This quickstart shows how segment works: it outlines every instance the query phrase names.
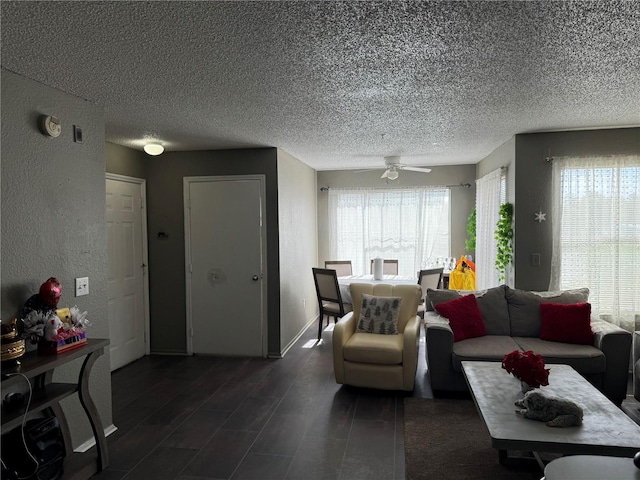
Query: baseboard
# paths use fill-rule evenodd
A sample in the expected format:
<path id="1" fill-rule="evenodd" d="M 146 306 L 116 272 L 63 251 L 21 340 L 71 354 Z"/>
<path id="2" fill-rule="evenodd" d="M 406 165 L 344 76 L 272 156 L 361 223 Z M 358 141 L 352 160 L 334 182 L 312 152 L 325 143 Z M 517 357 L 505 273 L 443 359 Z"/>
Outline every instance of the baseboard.
<path id="1" fill-rule="evenodd" d="M 313 319 L 311 319 L 289 343 L 283 348 L 281 353 L 269 353 L 267 358 L 283 358 L 286 354 L 301 337 L 305 333 L 307 329 L 316 324 L 317 324 L 320 315 L 316 315 Z"/>
<path id="2" fill-rule="evenodd" d="M 167 351 L 151 351 L 150 354 L 153 355 L 165 355 L 184 356 L 188 356 L 190 355 L 185 352 Z"/>
<path id="3" fill-rule="evenodd" d="M 87 451 L 91 448 L 96 445 L 95 438 L 92 437 L 74 449 L 74 452 L 83 453 Z M 112 424 L 107 427 L 104 430 L 105 437 L 107 437 L 116 431 L 117 431 L 117 427 L 113 424 Z"/>

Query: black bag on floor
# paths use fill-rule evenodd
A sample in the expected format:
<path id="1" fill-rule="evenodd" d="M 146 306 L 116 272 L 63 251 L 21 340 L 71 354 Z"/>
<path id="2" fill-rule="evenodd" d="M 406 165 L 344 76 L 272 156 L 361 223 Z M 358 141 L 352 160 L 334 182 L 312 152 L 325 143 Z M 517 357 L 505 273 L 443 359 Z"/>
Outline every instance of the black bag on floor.
<path id="1" fill-rule="evenodd" d="M 12 479 L 17 478 L 35 480 L 57 480 L 62 477 L 65 454 L 64 443 L 58 420 L 54 417 L 48 417 L 26 421 L 24 433 L 24 442 L 21 433 L 21 427 L 16 428 L 2 437 L 2 479 Z M 37 462 L 37 468 L 33 458 L 31 458 L 25 449 L 25 442 L 28 449 Z"/>

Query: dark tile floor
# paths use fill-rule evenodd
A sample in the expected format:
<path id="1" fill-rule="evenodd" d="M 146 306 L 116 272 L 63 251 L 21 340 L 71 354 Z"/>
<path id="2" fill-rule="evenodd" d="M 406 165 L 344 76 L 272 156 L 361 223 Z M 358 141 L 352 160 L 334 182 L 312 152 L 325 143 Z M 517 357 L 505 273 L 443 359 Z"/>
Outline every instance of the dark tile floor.
<path id="1" fill-rule="evenodd" d="M 410 395 L 424 397 L 432 396 L 425 374 L 424 351 L 420 352 L 417 388 L 411 393 L 377 391 L 337 385 L 333 376 L 331 330 L 324 331 L 322 344 L 314 343 L 316 327 L 309 329 L 282 359 L 158 356 L 144 357 L 112 374 L 113 420 L 118 430 L 108 437 L 110 466 L 93 479 L 200 479 L 306 479 L 382 480 L 404 479 L 403 397 Z"/>
<path id="2" fill-rule="evenodd" d="M 191 480 L 224 479 L 385 480 L 404 479 L 403 397 L 433 397 L 425 373 L 424 338 L 421 339 L 416 389 L 411 393 L 377 391 L 337 385 L 333 377 L 331 331 L 324 331 L 322 344 L 314 343 L 316 329 L 308 330 L 282 360 L 237 358 L 164 356 L 144 357 L 112 374 L 113 420 L 118 430 L 108 437 L 110 464 L 108 469 L 92 478 L 97 479 Z M 626 411 L 637 414 L 638 403 L 630 397 L 623 405 Z"/>

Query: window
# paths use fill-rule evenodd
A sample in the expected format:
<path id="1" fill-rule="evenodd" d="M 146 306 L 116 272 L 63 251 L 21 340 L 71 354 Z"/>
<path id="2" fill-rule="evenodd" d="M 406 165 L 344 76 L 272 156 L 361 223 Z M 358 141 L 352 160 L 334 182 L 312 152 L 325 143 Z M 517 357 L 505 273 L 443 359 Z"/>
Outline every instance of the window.
<path id="1" fill-rule="evenodd" d="M 634 316 L 640 312 L 640 155 L 591 158 L 558 158 L 553 160 L 553 251 L 550 289 L 566 289 L 582 287 L 589 287 L 593 314 L 633 331 Z"/>
<path id="2" fill-rule="evenodd" d="M 495 235 L 496 226 L 499 218 L 499 209 L 501 204 L 505 202 L 506 194 L 506 168 L 500 168 L 485 175 L 476 181 L 476 248 L 475 252 L 476 276 L 476 286 L 478 290 L 490 288 L 500 284 L 499 273 L 496 268 L 497 250 Z"/>
<path id="3" fill-rule="evenodd" d="M 370 270 L 370 260 L 376 257 L 399 260 L 399 275 L 415 276 L 420 268 L 436 258 L 449 256 L 450 248 L 450 190 L 445 187 L 386 189 L 330 189 L 329 194 L 329 233 L 331 258 L 352 260 L 354 274 L 368 274 Z"/>

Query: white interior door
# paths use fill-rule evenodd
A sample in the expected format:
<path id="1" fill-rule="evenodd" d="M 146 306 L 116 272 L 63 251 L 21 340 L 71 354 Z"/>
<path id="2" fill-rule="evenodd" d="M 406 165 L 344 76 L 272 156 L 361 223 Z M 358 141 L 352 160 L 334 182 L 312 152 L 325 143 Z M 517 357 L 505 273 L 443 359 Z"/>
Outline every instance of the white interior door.
<path id="1" fill-rule="evenodd" d="M 145 185 L 143 180 L 107 174 L 106 183 L 106 209 L 108 244 L 108 316 L 110 328 L 110 365 L 112 371 L 145 355 L 148 351 L 146 340 L 148 328 L 148 285 L 146 275 L 146 214 L 144 208 Z"/>
<path id="2" fill-rule="evenodd" d="M 265 297 L 264 266 L 265 250 L 263 217 L 264 199 L 264 176 L 236 176 L 230 177 L 189 177 L 184 179 L 185 211 L 187 307 L 188 349 L 190 353 L 229 355 L 266 356 L 266 334 L 264 301 Z"/>

